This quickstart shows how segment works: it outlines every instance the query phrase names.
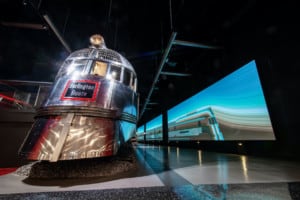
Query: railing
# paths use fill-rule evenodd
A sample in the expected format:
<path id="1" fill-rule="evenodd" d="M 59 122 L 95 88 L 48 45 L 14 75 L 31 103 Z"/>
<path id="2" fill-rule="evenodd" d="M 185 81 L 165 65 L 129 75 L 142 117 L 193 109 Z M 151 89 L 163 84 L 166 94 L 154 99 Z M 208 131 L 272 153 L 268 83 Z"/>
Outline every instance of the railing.
<path id="1" fill-rule="evenodd" d="M 51 82 L 26 81 L 16 80 L 0 80 L 0 109 L 19 110 L 32 110 L 38 107 L 42 104 L 44 100 L 47 96 L 52 86 Z"/>

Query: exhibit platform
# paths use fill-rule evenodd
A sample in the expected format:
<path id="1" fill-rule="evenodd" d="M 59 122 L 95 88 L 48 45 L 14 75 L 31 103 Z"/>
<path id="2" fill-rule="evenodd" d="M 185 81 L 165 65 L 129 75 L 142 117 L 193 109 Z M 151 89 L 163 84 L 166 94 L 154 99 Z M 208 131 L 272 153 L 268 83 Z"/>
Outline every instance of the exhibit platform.
<path id="1" fill-rule="evenodd" d="M 300 165 L 299 161 L 288 160 L 240 155 L 206 152 L 195 149 L 138 144 L 134 147 L 136 159 L 136 167 L 132 168 L 127 171 L 110 176 L 81 177 L 61 178 L 55 177 L 33 178 L 26 175 L 22 175 L 16 171 L 21 167 L 7 169 L 6 173 L 2 173 L 0 177 L 0 199 L 156 199 L 265 199 L 300 199 Z"/>

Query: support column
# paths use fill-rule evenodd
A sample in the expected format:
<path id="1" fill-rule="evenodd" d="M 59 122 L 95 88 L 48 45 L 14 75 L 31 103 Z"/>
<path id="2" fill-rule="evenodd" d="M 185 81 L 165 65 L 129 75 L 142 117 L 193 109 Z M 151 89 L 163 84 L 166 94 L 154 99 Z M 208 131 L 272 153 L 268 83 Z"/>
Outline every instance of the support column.
<path id="1" fill-rule="evenodd" d="M 163 144 L 166 145 L 168 144 L 168 120 L 167 111 L 163 111 L 162 115 L 163 117 L 162 116 L 163 122 Z"/>

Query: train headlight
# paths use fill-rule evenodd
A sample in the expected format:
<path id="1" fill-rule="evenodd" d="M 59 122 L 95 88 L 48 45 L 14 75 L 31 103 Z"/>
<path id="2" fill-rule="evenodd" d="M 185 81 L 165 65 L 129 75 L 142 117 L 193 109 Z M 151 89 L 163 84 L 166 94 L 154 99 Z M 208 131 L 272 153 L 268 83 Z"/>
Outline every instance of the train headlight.
<path id="1" fill-rule="evenodd" d="M 90 41 L 91 45 L 97 48 L 101 47 L 105 45 L 104 40 L 104 39 L 101 35 L 97 34 L 94 35 L 93 34 L 90 38 Z"/>

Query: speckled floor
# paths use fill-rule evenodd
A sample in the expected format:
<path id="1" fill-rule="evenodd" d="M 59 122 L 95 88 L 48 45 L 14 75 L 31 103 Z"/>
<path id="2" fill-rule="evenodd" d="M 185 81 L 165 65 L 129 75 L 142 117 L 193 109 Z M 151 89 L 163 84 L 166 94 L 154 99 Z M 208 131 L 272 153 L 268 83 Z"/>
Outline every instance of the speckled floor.
<path id="1" fill-rule="evenodd" d="M 167 187 L 163 186 L 159 187 L 150 187 L 134 188 L 118 189 L 96 190 L 74 191 L 52 192 L 26 193 L 0 195 L 0 199 L 31 199 L 35 200 L 46 199 L 80 199 L 84 200 L 89 199 L 113 200 L 122 199 L 138 200 L 143 199 L 147 200 L 160 199 L 168 200 L 169 199 L 182 199 L 197 200 L 208 199 L 213 200 L 234 199 L 238 200 L 242 199 L 253 200 L 270 200 L 293 199 L 300 199 L 300 183 L 252 183 L 250 184 L 242 184 L 202 185 L 188 185 L 172 187 Z"/>
<path id="2" fill-rule="evenodd" d="M 38 179 L 18 174 L 14 172 L 0 176 L 0 199 L 109 199 L 202 199 L 300 199 L 300 165 L 299 161 L 292 161 L 227 154 L 204 152 L 193 149 L 184 149 L 173 147 L 161 147 L 145 145 L 137 145 L 135 151 L 137 160 L 136 167 L 126 172 L 107 177 L 49 178 Z"/>

